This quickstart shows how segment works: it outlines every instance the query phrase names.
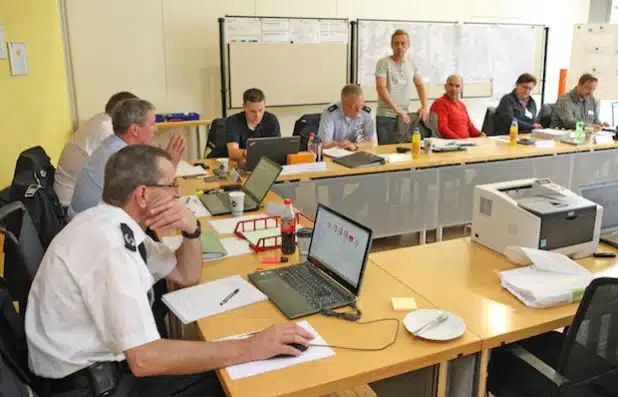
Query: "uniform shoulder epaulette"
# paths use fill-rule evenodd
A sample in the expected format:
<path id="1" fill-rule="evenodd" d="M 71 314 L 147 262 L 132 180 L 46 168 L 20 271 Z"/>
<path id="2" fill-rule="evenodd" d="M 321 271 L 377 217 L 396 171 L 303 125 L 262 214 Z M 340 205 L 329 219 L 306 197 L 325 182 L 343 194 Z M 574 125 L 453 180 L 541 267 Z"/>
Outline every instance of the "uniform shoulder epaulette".
<path id="1" fill-rule="evenodd" d="M 371 113 L 371 108 L 365 105 L 362 110 L 368 113 Z"/>
<path id="2" fill-rule="evenodd" d="M 121 222 L 120 227 L 123 237 L 125 245 L 125 248 L 133 252 L 136 252 L 136 247 L 134 234 L 130 227 L 126 224 Z"/>
<path id="3" fill-rule="evenodd" d="M 329 105 L 328 110 L 329 112 L 333 112 L 338 109 L 338 105 L 336 104 L 334 104 L 330 106 Z"/>

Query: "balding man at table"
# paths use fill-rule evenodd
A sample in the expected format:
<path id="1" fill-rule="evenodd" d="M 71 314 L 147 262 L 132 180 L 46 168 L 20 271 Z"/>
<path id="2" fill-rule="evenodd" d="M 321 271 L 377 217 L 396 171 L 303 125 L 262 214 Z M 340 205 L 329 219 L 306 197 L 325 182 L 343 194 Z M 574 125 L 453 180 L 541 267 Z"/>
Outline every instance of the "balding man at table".
<path id="1" fill-rule="evenodd" d="M 457 75 L 452 75 L 447 78 L 445 86 L 445 94 L 441 97 L 435 100 L 431 107 L 431 112 L 435 113 L 438 117 L 438 131 L 443 138 L 452 139 L 465 139 L 471 137 L 477 137 L 486 135 L 475 127 L 470 118 L 465 105 L 460 98 L 463 86 L 462 78 Z"/>

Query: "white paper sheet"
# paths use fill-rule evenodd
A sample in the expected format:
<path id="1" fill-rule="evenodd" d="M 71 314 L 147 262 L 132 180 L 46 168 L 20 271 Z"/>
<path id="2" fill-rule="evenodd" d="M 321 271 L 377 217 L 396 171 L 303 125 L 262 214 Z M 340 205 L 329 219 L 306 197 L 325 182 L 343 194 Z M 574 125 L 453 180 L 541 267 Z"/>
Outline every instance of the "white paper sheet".
<path id="1" fill-rule="evenodd" d="M 184 161 L 180 161 L 176 169 L 176 177 L 204 176 L 206 176 L 207 172 L 201 166 L 197 165 L 192 165 Z"/>
<path id="2" fill-rule="evenodd" d="M 290 165 L 284 165 L 282 171 L 280 175 L 287 175 L 303 173 L 308 172 L 315 172 L 326 171 L 327 167 L 326 162 L 315 162 L 313 163 L 305 163 Z"/>
<path id="3" fill-rule="evenodd" d="M 233 217 L 225 219 L 217 220 L 213 220 L 209 221 L 210 226 L 219 234 L 233 234 L 236 227 L 238 223 L 243 221 L 267 217 L 267 215 L 263 214 L 254 214 L 238 217 Z"/>
<path id="4" fill-rule="evenodd" d="M 273 358 L 271 359 L 245 363 L 227 367 L 226 368 L 231 380 L 236 380 L 288 367 L 299 364 L 329 357 L 335 355 L 334 351 L 331 347 L 311 346 L 298 357 Z M 306 320 L 296 323 L 311 333 L 315 338 L 309 343 L 317 345 L 326 345 L 327 343 L 313 327 Z M 221 339 L 216 341 L 244 339 L 252 335 L 254 333 L 249 333 Z"/>
<path id="5" fill-rule="evenodd" d="M 322 43 L 347 44 L 348 40 L 348 26 L 349 22 L 346 20 L 320 20 L 320 37 Z"/>
<path id="6" fill-rule="evenodd" d="M 353 152 L 341 148 L 335 147 L 327 149 L 323 149 L 323 155 L 333 158 L 339 158 L 351 155 Z"/>
<path id="7" fill-rule="evenodd" d="M 243 18 L 241 17 L 237 18 L 231 17 L 225 19 L 226 29 L 226 37 L 228 43 L 241 42 L 259 42 L 261 39 L 261 30 L 262 26 L 260 20 L 257 18 Z"/>
<path id="8" fill-rule="evenodd" d="M 193 195 L 188 196 L 183 196 L 177 199 L 180 203 L 192 212 L 195 217 L 199 218 L 206 217 L 210 217 L 211 214 L 202 203 L 197 196 Z"/>
<path id="9" fill-rule="evenodd" d="M 216 260 L 220 260 L 225 258 L 242 255 L 253 253 L 253 252 L 249 246 L 249 242 L 243 239 L 236 237 L 230 237 L 219 240 L 227 252 L 226 256 L 222 258 L 208 259 L 204 261 L 206 262 Z"/>
<path id="10" fill-rule="evenodd" d="M 262 43 L 290 43 L 290 19 L 274 18 L 265 18 L 261 20 L 262 26 Z"/>
<path id="11" fill-rule="evenodd" d="M 199 319 L 204 318 L 269 299 L 262 292 L 238 275 L 221 279 L 191 287 L 185 288 L 168 293 L 162 296 L 162 300 L 175 315 L 185 324 L 193 322 Z M 221 306 L 220 302 L 236 289 L 240 291 Z"/>
<path id="12" fill-rule="evenodd" d="M 316 44 L 320 43 L 320 27 L 319 20 L 315 19 L 290 19 L 290 38 L 293 43 L 309 43 Z"/>

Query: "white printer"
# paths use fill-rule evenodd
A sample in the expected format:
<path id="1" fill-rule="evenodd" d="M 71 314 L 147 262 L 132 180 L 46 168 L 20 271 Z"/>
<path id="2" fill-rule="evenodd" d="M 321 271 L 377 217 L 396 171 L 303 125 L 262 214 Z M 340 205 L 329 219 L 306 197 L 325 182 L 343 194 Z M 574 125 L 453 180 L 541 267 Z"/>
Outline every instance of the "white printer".
<path id="1" fill-rule="evenodd" d="M 544 178 L 534 178 L 475 186 L 472 228 L 472 240 L 503 254 L 506 247 L 511 245 L 557 252 L 576 258 L 588 256 L 596 252 L 599 241 L 603 208 L 596 204 Z"/>

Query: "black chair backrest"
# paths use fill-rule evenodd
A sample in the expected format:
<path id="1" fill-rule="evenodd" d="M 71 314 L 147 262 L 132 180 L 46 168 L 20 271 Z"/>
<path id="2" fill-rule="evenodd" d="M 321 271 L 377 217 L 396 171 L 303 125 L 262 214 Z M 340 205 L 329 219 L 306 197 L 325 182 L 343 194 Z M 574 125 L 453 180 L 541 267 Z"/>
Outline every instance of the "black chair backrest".
<path id="1" fill-rule="evenodd" d="M 300 147 L 300 151 L 307 151 L 308 143 L 310 138 L 310 134 L 314 133 L 316 136 L 318 132 L 321 115 L 320 113 L 316 113 L 312 114 L 306 114 L 299 118 L 295 123 L 293 132 L 293 136 L 301 136 Z"/>
<path id="2" fill-rule="evenodd" d="M 557 372 L 569 379 L 570 387 L 577 386 L 577 383 L 586 383 L 588 387 L 598 387 L 607 388 L 609 384 L 614 391 L 618 391 L 618 339 L 618 278 L 599 278 L 592 281 L 585 292 L 571 327 L 568 329 L 558 363 L 556 368 Z"/>
<path id="3" fill-rule="evenodd" d="M 540 124 L 545 128 L 549 128 L 551 123 L 551 119 L 554 105 L 552 104 L 543 104 L 539 113 L 539 124 Z"/>
<path id="4" fill-rule="evenodd" d="M 437 138 L 441 138 L 437 127 L 438 117 L 436 113 L 432 112 L 430 113 L 428 122 L 425 122 L 420 119 L 417 112 L 408 113 L 409 119 L 409 123 L 406 125 L 401 117 L 397 115 L 394 131 L 393 131 L 395 143 L 408 143 L 412 142 L 412 136 L 416 128 L 418 128 L 422 139 L 434 137 Z"/>
<path id="5" fill-rule="evenodd" d="M 207 148 L 211 149 L 210 153 L 205 157 L 210 158 L 219 158 L 228 157 L 225 126 L 225 118 L 215 118 L 208 129 L 208 137 Z"/>
<path id="6" fill-rule="evenodd" d="M 485 114 L 481 130 L 483 132 L 488 136 L 497 135 L 495 131 L 495 127 L 496 109 L 495 107 L 488 107 Z"/>
<path id="7" fill-rule="evenodd" d="M 44 248 L 29 213 L 21 202 L 17 201 L 0 208 L 0 225 L 5 223 L 6 227 L 0 227 L 0 233 L 5 235 L 4 244 L 4 273 L 11 295 L 19 302 L 20 314 L 25 314 L 28 294 L 33 280 L 44 254 Z"/>

